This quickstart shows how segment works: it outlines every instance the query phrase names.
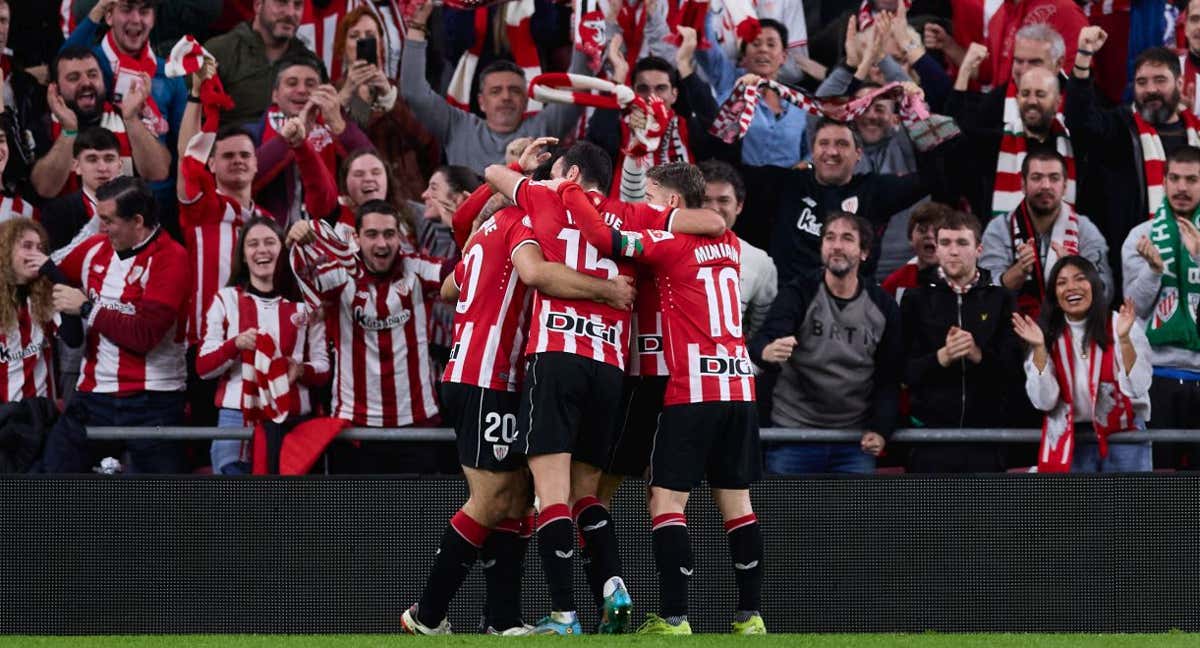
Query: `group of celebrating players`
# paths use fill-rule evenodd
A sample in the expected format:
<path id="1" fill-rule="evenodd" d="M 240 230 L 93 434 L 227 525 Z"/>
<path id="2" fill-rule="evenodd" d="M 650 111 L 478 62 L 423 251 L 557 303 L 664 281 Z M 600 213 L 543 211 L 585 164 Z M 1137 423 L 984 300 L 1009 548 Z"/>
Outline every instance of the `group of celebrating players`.
<path id="1" fill-rule="evenodd" d="M 673 162 L 648 169 L 645 203 L 624 203 L 605 194 L 613 173 L 610 157 L 595 145 L 581 141 L 555 157 L 543 151 L 554 139 L 544 137 L 531 143 L 517 163 L 488 167 L 485 182 L 464 206 L 474 221 L 460 261 L 442 288 L 444 298 L 457 299 L 452 351 L 442 382 L 443 409 L 453 427 L 471 496 L 448 523 L 420 600 L 402 615 L 402 627 L 412 634 L 448 634 L 447 606 L 477 559 L 484 566 L 487 590 L 483 627 L 496 634 L 582 634 L 573 587 L 574 542 L 578 533 L 585 571 L 600 615 L 599 633 L 622 633 L 629 627 L 632 603 L 625 585 L 614 522 L 607 507 L 624 476 L 648 477 L 653 550 L 660 581 L 661 609 L 640 626 L 639 633 L 690 634 L 687 591 L 693 563 L 684 509 L 691 489 L 706 477 L 724 522 L 739 594 L 731 629 L 738 634 L 765 634 L 760 605 L 763 559 L 763 537 L 750 503 L 749 487 L 761 474 L 754 376 L 743 338 L 740 308 L 740 242 L 716 212 L 701 208 L 706 181 L 695 165 Z M 551 599 L 551 611 L 534 626 L 521 621 L 520 584 L 524 552 L 534 532 Z"/>

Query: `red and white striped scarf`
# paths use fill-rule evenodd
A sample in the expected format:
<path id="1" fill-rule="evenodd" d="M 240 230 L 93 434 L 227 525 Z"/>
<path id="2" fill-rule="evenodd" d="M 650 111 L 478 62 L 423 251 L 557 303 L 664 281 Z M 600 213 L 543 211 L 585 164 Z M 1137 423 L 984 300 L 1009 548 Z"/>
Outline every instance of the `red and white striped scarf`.
<path id="1" fill-rule="evenodd" d="M 763 80 L 757 85 L 748 85 L 740 81 L 735 86 L 730 95 L 721 106 L 717 116 L 709 129 L 712 134 L 728 144 L 744 137 L 749 130 L 760 99 L 760 86 L 765 86 L 775 91 L 781 99 L 812 115 L 819 116 L 826 114 L 822 102 L 809 96 L 802 92 L 771 80 Z"/>
<path id="2" fill-rule="evenodd" d="M 815 116 L 824 116 L 841 121 L 848 121 L 865 112 L 876 99 L 884 95 L 895 94 L 902 86 L 898 83 L 891 83 L 849 102 L 825 101 L 811 97 L 799 90 L 791 88 L 772 80 L 763 79 L 757 86 L 749 86 L 739 81 L 721 107 L 710 129 L 710 133 L 729 144 L 744 137 L 749 129 L 758 105 L 761 94 L 760 87 L 764 86 L 776 92 L 780 98 Z M 911 125 L 930 118 L 928 107 L 922 99 L 905 95 L 897 101 L 902 123 Z"/>
<path id="3" fill-rule="evenodd" d="M 1153 218 L 1158 206 L 1162 204 L 1165 195 L 1164 182 L 1166 153 L 1159 136 L 1154 127 L 1143 119 L 1134 105 L 1132 111 L 1142 151 L 1145 181 L 1147 186 L 1147 203 L 1148 209 L 1147 218 Z M 1178 113 L 1185 123 L 1188 145 L 1193 146 L 1200 146 L 1200 120 L 1191 110 L 1183 109 Z"/>
<path id="4" fill-rule="evenodd" d="M 992 217 L 1009 215 L 1025 199 L 1021 183 L 1021 167 L 1027 151 L 1027 142 L 1016 94 L 1016 85 L 1010 81 L 1007 85 L 1004 107 L 1004 129 L 998 157 L 992 204 Z M 1061 112 L 1057 112 L 1051 123 L 1051 137 L 1055 137 L 1055 150 L 1067 160 L 1067 189 L 1063 199 L 1074 206 L 1076 199 L 1076 168 L 1070 136 Z"/>
<path id="5" fill-rule="evenodd" d="M 603 64 L 605 54 L 604 50 L 608 42 L 606 24 L 606 18 L 603 4 L 604 0 L 574 0 L 572 16 L 572 37 L 575 48 L 581 52 L 587 59 L 589 68 L 594 72 L 600 72 Z"/>
<path id="6" fill-rule="evenodd" d="M 243 387 L 242 410 L 246 421 L 270 420 L 276 423 L 282 423 L 292 411 L 294 395 L 291 384 L 288 379 L 289 359 L 280 354 L 276 341 L 268 334 L 259 329 L 254 350 L 242 351 L 242 377 Z"/>
<path id="7" fill-rule="evenodd" d="M 489 9 L 484 1 L 470 2 L 447 2 L 447 6 L 461 9 L 474 8 L 474 42 L 460 57 L 447 90 L 446 98 L 449 103 L 461 109 L 469 111 L 474 79 L 487 35 L 490 18 Z M 530 25 L 535 8 L 535 0 L 517 0 L 498 8 L 503 16 L 510 49 L 514 62 L 525 71 L 525 79 L 531 79 L 542 73 L 536 44 L 532 36 Z M 539 103 L 530 100 L 525 113 L 526 117 L 542 110 Z"/>
<path id="8" fill-rule="evenodd" d="M 361 270 L 356 254 L 356 246 L 338 236 L 333 226 L 321 219 L 313 219 L 312 224 L 316 241 L 308 245 L 293 245 L 289 253 L 289 262 L 306 303 L 316 312 L 321 312 L 322 302 L 318 286 L 318 277 L 340 266 L 355 277 Z"/>
<path id="9" fill-rule="evenodd" d="M 1034 259 L 1034 267 L 1029 277 L 1017 293 L 1018 311 L 1036 319 L 1046 294 L 1050 271 L 1058 260 L 1059 254 L 1051 244 L 1043 263 L 1039 250 Z M 1060 213 L 1051 230 L 1051 241 L 1059 243 L 1067 255 L 1079 255 L 1079 219 L 1072 205 L 1063 202 Z M 1023 201 L 1008 215 L 1012 254 L 1014 259 L 1018 258 L 1020 247 L 1028 241 L 1038 250 L 1037 234 L 1026 203 Z"/>
<path id="10" fill-rule="evenodd" d="M 1069 473 L 1074 449 L 1074 366 L 1077 359 L 1073 347 L 1070 327 L 1066 326 L 1054 346 L 1053 354 L 1055 377 L 1059 387 L 1060 403 L 1045 416 L 1038 460 L 1038 473 Z M 1129 397 L 1122 393 L 1116 375 L 1121 370 L 1117 363 L 1115 322 L 1109 326 L 1112 332 L 1110 344 L 1101 352 L 1096 343 L 1090 340 L 1087 358 L 1089 365 L 1089 379 L 1088 390 L 1093 406 L 1092 426 L 1098 438 L 1100 457 L 1108 455 L 1107 436 L 1112 433 L 1135 429 L 1133 405 Z"/>
<path id="11" fill-rule="evenodd" d="M 1200 86 L 1200 66 L 1196 65 L 1188 51 L 1185 42 L 1184 51 L 1180 56 L 1180 65 L 1183 82 L 1182 98 L 1185 106 L 1194 113 L 1200 110 L 1200 95 L 1197 91 Z"/>
<path id="12" fill-rule="evenodd" d="M 132 154 L 132 150 L 126 130 L 124 121 L 118 109 L 110 103 L 106 102 L 101 109 L 101 115 L 98 126 L 106 129 L 113 133 L 119 143 L 119 153 L 122 164 L 122 175 L 134 176 L 134 168 Z M 51 120 L 52 140 L 57 140 L 61 134 L 62 130 L 61 124 L 55 115 L 51 114 Z"/>
<path id="13" fill-rule="evenodd" d="M 178 77 L 195 73 L 202 68 L 205 57 L 214 58 L 192 35 L 184 35 L 173 47 L 164 66 L 164 75 L 170 78 Z"/>
<path id="14" fill-rule="evenodd" d="M 115 41 L 112 30 L 108 30 L 100 45 L 112 71 L 113 88 L 122 87 L 121 77 L 127 78 L 130 84 L 140 82 L 140 78 L 143 73 L 152 83 L 158 71 L 158 61 L 149 46 L 148 39 L 136 56 L 126 54 L 120 50 Z M 169 131 L 169 124 L 161 112 L 149 88 L 147 88 L 147 97 L 140 117 L 152 134 L 160 136 Z M 113 100 L 119 103 L 122 99 L 114 95 Z"/>

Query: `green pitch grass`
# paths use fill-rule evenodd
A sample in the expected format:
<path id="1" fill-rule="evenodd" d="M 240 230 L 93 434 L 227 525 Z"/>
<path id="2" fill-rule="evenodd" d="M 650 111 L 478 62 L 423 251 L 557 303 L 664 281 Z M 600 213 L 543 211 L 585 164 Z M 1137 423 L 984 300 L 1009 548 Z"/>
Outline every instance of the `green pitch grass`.
<path id="1" fill-rule="evenodd" d="M 468 635 L 418 638 L 401 635 L 189 635 L 67 637 L 0 636 L 0 648 L 98 648 L 103 647 L 146 648 L 387 648 L 425 646 L 433 648 L 490 648 L 534 642 L 541 645 L 557 642 L 599 648 L 603 646 L 628 646 L 632 648 L 972 648 L 1147 648 L 1191 648 L 1200 644 L 1200 634 L 1169 633 L 1156 635 L 1082 634 L 929 634 L 837 634 L 821 635 L 803 634 L 738 637 L 719 635 L 695 635 L 691 637 L 610 637 L 588 636 L 571 639 L 554 637 L 508 638 Z"/>

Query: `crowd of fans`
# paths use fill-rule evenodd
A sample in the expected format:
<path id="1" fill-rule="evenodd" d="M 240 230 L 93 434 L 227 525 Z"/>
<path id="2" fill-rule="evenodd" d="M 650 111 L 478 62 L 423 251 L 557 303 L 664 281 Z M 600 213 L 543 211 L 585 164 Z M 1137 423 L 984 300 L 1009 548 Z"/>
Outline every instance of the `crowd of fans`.
<path id="1" fill-rule="evenodd" d="M 872 472 L 879 459 L 921 472 L 982 472 L 1036 464 L 1043 470 L 1144 470 L 1195 466 L 1200 457 L 1190 445 L 1106 444 L 1106 434 L 1148 427 L 1191 428 L 1200 423 L 1200 119 L 1200 0 L 1175 4 L 1055 0 L 839 0 L 444 0 L 143 0 L 0 1 L 0 255 L 0 467 L 8 471 L 85 472 L 112 456 L 130 472 L 248 472 L 261 460 L 259 442 L 219 441 L 203 446 L 163 440 L 89 441 L 87 426 L 265 426 L 275 457 L 286 429 L 317 414 L 362 427 L 441 426 L 437 384 L 454 359 L 455 292 L 442 290 L 481 211 L 495 211 L 484 169 L 500 163 L 539 177 L 571 142 L 586 142 L 607 168 L 584 189 L 672 208 L 647 188 L 647 170 L 675 162 L 697 164 L 705 182 L 704 202 L 741 238 L 740 308 L 764 426 L 864 431 L 860 443 L 767 445 L 764 464 L 771 473 Z M 457 458 L 438 445 L 332 442 L 337 425 L 308 431 L 330 470 L 341 472 L 454 471 Z M 896 427 L 1044 429 L 1039 451 L 984 443 L 889 447 Z M 591 286 L 594 300 L 629 307 L 628 285 Z M 639 336 L 628 369 L 654 354 Z M 535 286 L 540 265 L 520 277 Z"/>

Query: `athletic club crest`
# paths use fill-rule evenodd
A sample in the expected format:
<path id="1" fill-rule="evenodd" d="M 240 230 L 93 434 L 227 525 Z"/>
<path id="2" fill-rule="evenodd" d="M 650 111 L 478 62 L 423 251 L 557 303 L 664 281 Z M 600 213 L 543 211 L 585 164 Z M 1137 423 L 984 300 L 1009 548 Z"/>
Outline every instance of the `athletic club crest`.
<path id="1" fill-rule="evenodd" d="M 497 461 L 503 461 L 507 456 L 510 448 L 506 445 L 493 445 L 492 449 L 495 457 Z"/>
<path id="2" fill-rule="evenodd" d="M 1163 287 L 1162 292 L 1155 309 L 1153 324 L 1152 328 L 1159 328 L 1174 315 L 1179 305 L 1179 300 L 1178 289 L 1174 287 Z"/>
<path id="3" fill-rule="evenodd" d="M 140 266 L 135 266 L 130 269 L 127 278 L 127 283 L 132 284 L 138 281 L 141 277 L 144 271 L 144 267 Z"/>

